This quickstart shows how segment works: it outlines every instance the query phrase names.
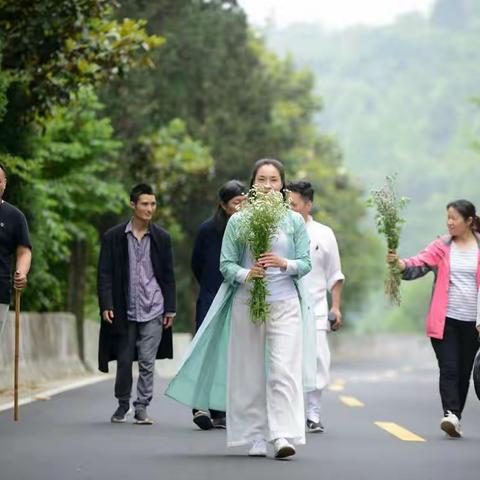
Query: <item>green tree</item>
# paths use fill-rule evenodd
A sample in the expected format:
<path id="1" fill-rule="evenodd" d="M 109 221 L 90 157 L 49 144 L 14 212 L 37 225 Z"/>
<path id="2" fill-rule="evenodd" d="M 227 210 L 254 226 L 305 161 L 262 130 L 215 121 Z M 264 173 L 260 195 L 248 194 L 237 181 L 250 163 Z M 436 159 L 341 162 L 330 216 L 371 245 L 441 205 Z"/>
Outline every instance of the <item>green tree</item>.
<path id="1" fill-rule="evenodd" d="M 30 224 L 35 252 L 31 278 L 32 288 L 25 291 L 25 306 L 35 310 L 45 310 L 66 309 L 76 314 L 80 344 L 82 348 L 84 308 L 87 298 L 86 294 L 94 283 L 93 271 L 88 267 L 96 263 L 98 240 L 98 219 L 107 212 L 120 213 L 126 204 L 126 196 L 114 170 L 113 157 L 121 144 L 112 138 L 113 130 L 108 119 L 98 117 L 102 107 L 91 88 L 85 87 L 72 95 L 68 105 L 53 107 L 50 113 L 41 123 L 42 134 L 32 138 L 33 159 L 29 160 L 8 157 L 6 165 L 24 181 L 23 201 L 29 203 Z M 24 164 L 30 167 L 26 170 L 19 169 Z"/>
<path id="2" fill-rule="evenodd" d="M 157 197 L 157 217 L 163 226 L 167 228 L 172 235 L 175 245 L 177 287 L 179 308 L 175 327 L 187 331 L 191 329 L 192 315 L 191 307 L 194 300 L 190 274 L 190 257 L 193 237 L 188 233 L 192 230 L 192 212 L 205 203 L 204 196 L 205 186 L 213 172 L 213 159 L 208 148 L 200 142 L 193 139 L 187 132 L 186 125 L 182 120 L 175 119 L 151 134 L 140 137 L 133 150 L 132 163 L 132 180 L 140 182 L 147 180 L 155 186 Z"/>
<path id="3" fill-rule="evenodd" d="M 150 134 L 173 119 L 182 118 L 191 136 L 210 148 L 214 161 L 212 175 L 206 177 L 195 192 L 187 190 L 189 208 L 181 222 L 186 241 L 181 248 L 184 253 L 178 263 L 182 278 L 189 270 L 189 255 L 196 228 L 214 208 L 217 187 L 230 178 L 246 179 L 254 160 L 264 157 L 276 157 L 284 162 L 291 178 L 304 171 L 320 191 L 320 205 L 328 205 L 328 216 L 322 219 L 327 223 L 334 219 L 345 219 L 348 225 L 343 228 L 334 220 L 345 255 L 344 266 L 353 286 L 346 300 L 357 304 L 370 284 L 366 279 L 375 278 L 376 264 L 370 253 L 377 245 L 364 232 L 361 225 L 365 209 L 360 200 L 360 191 L 343 170 L 341 155 L 333 141 L 317 129 L 313 120 L 323 104 L 313 93 L 315 79 L 310 71 L 297 69 L 291 59 L 282 60 L 266 48 L 262 39 L 248 28 L 244 12 L 232 1 L 163 0 L 155 3 L 126 0 L 119 15 L 146 17 L 151 32 L 167 39 L 164 47 L 156 52 L 154 60 L 159 70 L 133 72 L 124 79 L 115 80 L 105 88 L 102 97 L 108 106 L 108 111 L 120 136 L 126 138 L 132 154 L 131 159 L 137 158 L 138 138 Z M 352 254 L 346 251 L 362 252 L 363 264 Z M 176 196 L 169 196 L 173 210 L 177 208 Z M 191 302 L 180 306 L 185 312 Z M 139 172 L 137 160 L 132 170 Z M 155 182 L 156 176 L 145 175 Z"/>
<path id="4" fill-rule="evenodd" d="M 80 348 L 86 292 L 92 293 L 94 267 L 96 263 L 97 227 L 102 214 L 120 211 L 125 202 L 120 196 L 123 191 L 112 161 L 121 144 L 113 138 L 113 131 L 108 118 L 100 118 L 102 107 L 91 88 L 135 68 L 151 67 L 150 50 L 161 45 L 164 39 L 145 33 L 145 21 L 112 18 L 117 2 L 105 0 L 41 0 L 33 2 L 20 0 L 13 2 L 0 1 L 0 159 L 10 170 L 8 198 L 26 212 L 31 228 L 35 252 L 30 287 L 25 294 L 25 307 L 38 310 L 67 309 L 77 314 Z"/>

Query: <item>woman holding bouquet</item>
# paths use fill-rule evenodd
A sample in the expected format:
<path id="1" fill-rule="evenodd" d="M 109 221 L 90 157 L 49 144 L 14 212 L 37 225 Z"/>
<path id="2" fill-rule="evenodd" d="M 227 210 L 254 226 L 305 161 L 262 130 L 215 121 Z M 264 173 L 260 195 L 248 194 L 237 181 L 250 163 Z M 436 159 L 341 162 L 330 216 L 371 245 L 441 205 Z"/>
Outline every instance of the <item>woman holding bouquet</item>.
<path id="1" fill-rule="evenodd" d="M 477 321 L 478 315 L 478 295 L 480 283 L 480 220 L 472 203 L 466 200 L 458 200 L 447 204 L 447 225 L 449 234 L 437 239 L 416 256 L 401 261 L 393 251 L 387 255 L 388 263 L 396 263 L 404 280 L 411 280 L 422 276 L 432 270 L 435 275 L 435 283 L 429 310 L 426 321 L 426 332 L 429 337 L 436 355 L 440 371 L 439 386 L 444 415 L 440 424 L 441 429 L 450 437 L 461 437 L 460 420 L 467 396 L 473 363 L 479 345 L 478 340 L 480 325 Z"/>
<path id="2" fill-rule="evenodd" d="M 253 211 L 257 227 L 263 221 L 248 205 L 230 218 L 224 235 L 220 261 L 220 269 L 225 279 L 179 371 L 167 389 L 167 395 L 194 408 L 223 410 L 227 411 L 227 447 L 251 445 L 249 456 L 267 456 L 267 442 L 273 443 L 275 458 L 284 458 L 295 454 L 295 444 L 305 444 L 303 390 L 315 388 L 315 338 L 314 323 L 303 300 L 300 278 L 310 271 L 309 242 L 303 218 L 285 207 L 283 215 L 279 215 L 269 250 L 255 257 L 245 235 L 245 219 Z M 264 159 L 255 162 L 250 184 L 259 195 L 285 191 L 285 178 L 283 165 L 275 159 Z M 261 316 L 252 313 L 253 291 L 257 279 L 263 279 L 267 288 L 265 304 L 258 303 L 254 306 Z M 251 241 L 255 232 L 250 229 L 247 235 Z M 266 195 L 268 202 L 276 195 Z"/>

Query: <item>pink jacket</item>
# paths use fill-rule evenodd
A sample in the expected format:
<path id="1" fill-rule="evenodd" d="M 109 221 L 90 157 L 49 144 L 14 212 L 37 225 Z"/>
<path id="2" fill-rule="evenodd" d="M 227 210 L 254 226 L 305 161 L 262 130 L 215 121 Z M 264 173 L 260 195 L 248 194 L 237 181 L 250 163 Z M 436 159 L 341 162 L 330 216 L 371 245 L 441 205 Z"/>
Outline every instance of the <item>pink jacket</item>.
<path id="1" fill-rule="evenodd" d="M 405 280 L 410 280 L 421 277 L 430 271 L 434 271 L 435 281 L 430 306 L 426 320 L 426 332 L 427 336 L 439 339 L 443 339 L 445 320 L 448 303 L 449 282 L 450 270 L 450 251 L 452 240 L 451 235 L 445 235 L 432 242 L 422 251 L 418 255 L 404 260 L 406 267 L 402 278 Z M 476 235 L 479 246 L 479 250 L 477 268 L 477 286 L 480 287 L 480 235 Z"/>

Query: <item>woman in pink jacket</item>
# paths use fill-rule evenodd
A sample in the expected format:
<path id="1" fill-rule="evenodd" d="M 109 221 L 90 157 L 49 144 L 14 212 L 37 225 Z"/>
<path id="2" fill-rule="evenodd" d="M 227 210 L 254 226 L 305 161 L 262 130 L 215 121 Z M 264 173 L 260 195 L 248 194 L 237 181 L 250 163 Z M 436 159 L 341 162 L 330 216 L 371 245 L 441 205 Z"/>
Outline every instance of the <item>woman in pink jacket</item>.
<path id="1" fill-rule="evenodd" d="M 416 279 L 433 270 L 435 278 L 434 287 L 430 306 L 426 321 L 426 333 L 430 337 L 438 362 L 440 373 L 439 383 L 441 400 L 444 412 L 440 427 L 449 437 L 461 437 L 460 420 L 467 396 L 473 362 L 479 346 L 480 326 L 476 326 L 480 276 L 480 220 L 472 203 L 466 200 L 458 200 L 447 204 L 447 225 L 449 234 L 441 237 L 429 244 L 424 250 L 414 257 L 400 260 L 395 252 L 390 252 L 387 256 L 387 261 L 391 263 L 397 262 L 404 280 Z"/>

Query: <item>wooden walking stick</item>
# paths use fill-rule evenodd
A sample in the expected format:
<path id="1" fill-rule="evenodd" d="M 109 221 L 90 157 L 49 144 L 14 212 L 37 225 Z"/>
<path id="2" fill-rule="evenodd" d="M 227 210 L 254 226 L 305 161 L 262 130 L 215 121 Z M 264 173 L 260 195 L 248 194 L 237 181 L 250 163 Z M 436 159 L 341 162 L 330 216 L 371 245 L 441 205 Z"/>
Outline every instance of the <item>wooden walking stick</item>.
<path id="1" fill-rule="evenodd" d="M 14 421 L 19 421 L 18 395 L 18 384 L 19 362 L 20 333 L 20 307 L 21 291 L 16 289 L 15 292 L 15 342 L 14 365 Z"/>

